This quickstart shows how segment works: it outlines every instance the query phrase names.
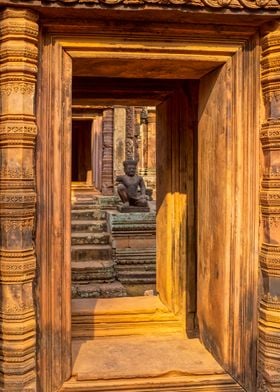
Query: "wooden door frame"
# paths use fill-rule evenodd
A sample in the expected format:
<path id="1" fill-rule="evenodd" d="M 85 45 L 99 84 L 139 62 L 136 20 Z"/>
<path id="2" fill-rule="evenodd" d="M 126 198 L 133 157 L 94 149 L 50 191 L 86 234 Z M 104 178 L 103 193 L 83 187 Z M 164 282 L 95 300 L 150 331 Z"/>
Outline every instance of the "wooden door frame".
<path id="1" fill-rule="evenodd" d="M 39 374 L 39 388 L 45 392 L 54 392 L 71 376 L 71 252 L 70 191 L 71 183 L 70 157 L 71 145 L 71 79 L 72 61 L 102 59 L 113 61 L 121 57 L 134 63 L 142 59 L 157 61 L 170 60 L 174 63 L 190 62 L 198 68 L 201 76 L 217 66 L 231 62 L 233 81 L 238 81 L 238 90 L 232 89 L 238 107 L 238 94 L 246 94 L 247 99 L 254 103 L 255 113 L 251 113 L 247 122 L 246 137 L 252 137 L 251 154 L 247 163 L 251 170 L 259 165 L 258 148 L 258 124 L 257 120 L 259 89 L 259 54 L 257 48 L 257 38 L 253 38 L 255 30 L 251 28 L 224 28 L 223 33 L 209 26 L 200 28 L 199 32 L 195 38 L 191 26 L 177 27 L 166 29 L 163 25 L 157 30 L 151 24 L 151 33 L 147 33 L 147 25 L 142 31 L 132 32 L 128 40 L 124 25 L 121 31 L 102 27 L 97 24 L 91 27 L 92 35 L 75 35 L 70 27 L 71 36 L 67 35 L 67 31 L 57 34 L 55 22 L 42 39 L 42 58 L 38 88 L 38 112 L 37 183 L 38 196 L 36 241 L 38 261 L 38 316 L 39 350 L 38 362 Z M 258 260 L 257 255 L 258 235 L 254 233 L 251 249 L 246 251 L 250 256 L 246 265 L 241 266 L 237 254 L 232 255 L 231 264 L 233 269 L 230 274 L 232 295 L 242 299 L 232 307 L 235 332 L 228 337 L 231 345 L 256 343 L 257 283 Z M 254 205 L 251 221 L 258 227 L 258 179 L 252 185 L 252 198 Z M 238 329 L 238 320 L 252 309 L 256 309 L 252 322 L 253 327 L 244 324 L 243 328 Z M 234 352 L 231 359 L 238 364 L 236 372 L 242 367 L 244 359 L 240 351 Z M 241 270 L 246 273 L 246 289 L 240 290 Z M 247 75 L 244 71 L 245 64 L 250 64 L 253 70 L 252 74 Z M 244 111 L 239 106 L 239 122 L 243 120 Z M 174 302 L 180 303 L 181 298 L 175 298 L 169 308 L 174 309 Z M 180 247 L 175 247 L 176 257 L 180 260 Z M 249 303 L 248 290 L 253 292 Z M 240 243 L 241 249 L 245 250 L 246 244 Z M 235 224 L 240 228 L 240 221 L 236 219 Z M 244 70 L 238 75 L 237 69 Z M 249 229 L 245 236 L 250 237 Z M 181 314 L 183 320 L 186 314 Z"/>

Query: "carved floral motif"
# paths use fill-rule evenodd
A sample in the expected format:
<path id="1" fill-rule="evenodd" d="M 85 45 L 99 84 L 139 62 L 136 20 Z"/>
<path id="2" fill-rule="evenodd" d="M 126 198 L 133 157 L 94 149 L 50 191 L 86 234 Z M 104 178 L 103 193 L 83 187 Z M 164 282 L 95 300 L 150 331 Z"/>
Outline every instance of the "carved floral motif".
<path id="1" fill-rule="evenodd" d="M 35 193 L 21 194 L 17 195 L 4 193 L 0 193 L 0 203 L 3 204 L 14 204 L 12 205 L 21 204 L 35 204 L 36 200 L 36 195 Z"/>
<path id="2" fill-rule="evenodd" d="M 35 91 L 35 87 L 34 84 L 27 83 L 21 82 L 23 83 L 11 84 L 13 83 L 8 84 L 4 84 L 0 86 L 2 96 L 3 95 L 10 95 L 13 93 L 18 93 L 23 95 L 28 94 L 32 95 Z"/>
<path id="3" fill-rule="evenodd" d="M 155 5 L 167 7 L 167 6 L 180 7 L 205 7 L 214 9 L 219 8 L 226 8 L 241 9 L 245 8 L 253 10 L 264 9 L 280 9 L 280 4 L 279 0 L 45 0 L 43 4 L 52 3 L 57 3 L 71 5 L 83 4 L 98 5 L 105 5 L 109 6 L 114 7 L 122 5 L 140 6 L 147 5 Z"/>
<path id="4" fill-rule="evenodd" d="M 10 134 L 27 134 L 34 135 L 34 137 L 37 133 L 37 129 L 36 125 L 29 125 L 31 126 L 25 125 L 2 125 L 4 126 L 0 126 L 0 135 L 3 134 L 3 135 Z"/>
<path id="5" fill-rule="evenodd" d="M 29 219 L 27 220 L 14 220 L 16 221 L 9 220 L 5 221 L 1 221 L 0 225 L 1 229 L 2 230 L 6 233 L 8 233 L 12 231 L 18 230 L 22 232 L 27 231 L 29 231 L 33 229 L 34 221 L 33 219 Z"/>
<path id="6" fill-rule="evenodd" d="M 18 178 L 27 179 L 34 179 L 34 171 L 32 167 L 25 167 L 20 166 L 16 167 L 6 167 L 0 168 L 0 177 L 3 179 L 14 179 Z"/>

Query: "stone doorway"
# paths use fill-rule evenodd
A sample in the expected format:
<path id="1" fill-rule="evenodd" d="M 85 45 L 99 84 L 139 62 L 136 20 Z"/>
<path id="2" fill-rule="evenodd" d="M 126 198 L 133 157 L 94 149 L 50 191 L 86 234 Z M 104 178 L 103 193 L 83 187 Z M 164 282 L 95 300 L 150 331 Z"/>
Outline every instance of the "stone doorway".
<path id="1" fill-rule="evenodd" d="M 156 128 L 155 107 L 148 106 L 123 106 L 109 103 L 110 96 L 115 95 L 116 81 L 105 82 L 95 78 L 79 78 L 73 77 L 72 131 L 72 182 L 71 186 L 72 268 L 72 297 L 76 299 L 105 298 L 150 295 L 156 295 L 156 191 L 155 138 Z M 117 176 L 124 174 L 123 162 L 127 159 L 136 160 L 139 175 L 143 176 L 149 206 L 147 211 L 133 211 L 125 213 L 118 210 L 122 204 L 117 191 Z M 98 189 L 97 177 L 108 179 L 107 185 Z M 106 85 L 114 86 L 104 107 L 104 101 L 106 94 Z M 109 191 L 109 183 L 113 184 L 110 196 Z M 99 102 L 100 94 L 104 100 Z"/>
<path id="2" fill-rule="evenodd" d="M 72 182 L 87 183 L 92 184 L 92 163 L 91 150 L 92 138 L 91 129 L 92 123 L 88 120 L 73 120 L 72 125 Z"/>
<path id="3" fill-rule="evenodd" d="M 195 248 L 188 244 L 192 237 L 194 210 L 186 208 L 191 205 L 190 191 L 186 191 L 189 183 L 193 184 L 193 169 L 189 170 L 188 159 L 197 160 L 198 229 L 198 272 L 197 311 L 201 341 L 223 367 L 219 377 L 207 374 L 207 382 L 202 380 L 197 372 L 195 379 L 177 378 L 159 380 L 162 387 L 176 388 L 186 384 L 191 391 L 195 383 L 201 388 L 208 388 L 211 376 L 213 388 L 232 391 L 242 389 L 229 374 L 245 385 L 255 382 L 253 376 L 255 363 L 252 359 L 252 353 L 236 352 L 233 342 L 239 342 L 239 346 L 249 347 L 255 335 L 255 328 L 240 332 L 238 325 L 239 313 L 246 314 L 256 299 L 248 290 L 239 292 L 240 264 L 243 268 L 242 279 L 246 276 L 256 283 L 256 270 L 251 266 L 256 262 L 253 251 L 243 248 L 248 257 L 242 265 L 236 246 L 237 237 L 230 236 L 228 232 L 241 232 L 248 237 L 249 243 L 256 243 L 256 238 L 244 223 L 244 217 L 255 226 L 256 214 L 245 210 L 243 202 L 248 194 L 243 184 L 250 182 L 250 191 L 258 189 L 255 173 L 256 158 L 253 153 L 247 158 L 246 149 L 256 138 L 256 115 L 247 109 L 247 101 L 240 86 L 246 85 L 246 98 L 255 96 L 255 74 L 250 74 L 252 80 L 232 70 L 242 61 L 254 61 L 254 50 L 238 51 L 244 35 L 234 42 L 229 50 L 216 36 L 211 43 L 208 36 L 201 39 L 207 42 L 207 50 L 199 48 L 199 61 L 193 59 L 193 45 L 183 47 L 187 58 L 180 62 L 174 53 L 173 63 L 161 70 L 158 60 L 145 60 L 141 72 L 149 72 L 153 83 L 145 92 L 158 107 L 158 118 L 161 134 L 158 151 L 161 155 L 158 168 L 161 181 L 158 193 L 160 201 L 157 217 L 158 231 L 158 296 L 155 302 L 131 304 L 109 307 L 95 307 L 90 314 L 83 314 L 83 309 L 73 309 L 77 316 L 72 322 L 72 338 L 77 339 L 140 334 L 145 337 L 152 332 L 164 334 L 178 334 L 186 340 L 185 333 L 193 330 L 195 312 L 192 308 L 191 286 L 187 284 L 193 273 L 193 264 L 187 262 Z M 69 154 L 69 118 L 71 121 L 71 62 L 74 74 L 79 69 L 85 74 L 93 69 L 98 70 L 98 55 L 95 51 L 95 39 L 83 41 L 81 37 L 71 47 L 71 39 L 66 44 L 56 36 L 58 47 L 45 47 L 50 60 L 54 55 L 56 62 L 64 64 L 52 90 L 62 92 L 63 103 L 61 111 L 51 118 L 52 133 L 60 123 L 65 132 L 53 134 L 55 148 L 67 146 L 63 154 Z M 64 358 L 71 358 L 71 342 L 70 325 L 71 319 L 69 261 L 70 205 L 69 200 L 58 208 L 63 217 L 53 217 L 47 222 L 61 229 L 61 237 L 52 236 L 51 246 L 57 254 L 56 274 L 50 282 L 48 274 L 43 284 L 48 292 L 52 286 L 50 307 L 57 301 L 56 309 L 63 309 L 61 320 L 52 320 L 63 337 L 52 346 L 53 354 L 63 346 Z M 114 390 L 116 382 L 112 380 L 96 384 L 91 375 L 89 380 L 85 372 L 73 374 L 70 360 L 61 363 L 56 371 L 64 382 L 72 376 L 64 386 L 65 390 L 83 390 L 86 381 L 89 390 Z M 63 164 L 61 172 L 53 179 L 49 171 L 51 189 L 55 189 L 56 194 L 62 191 L 70 194 L 69 171 L 67 164 Z M 194 111 L 197 117 L 197 155 L 193 154 L 194 135 L 182 130 L 194 128 L 194 116 L 187 117 L 195 103 L 193 91 L 197 94 L 198 110 Z M 127 76 L 135 75 L 135 58 L 129 57 L 124 64 Z M 51 365 L 49 353 L 42 353 L 41 359 L 47 370 Z M 119 61 L 117 72 L 112 59 L 107 61 L 110 66 L 110 76 L 119 71 L 123 63 Z M 83 320 L 88 320 L 85 334 L 76 334 Z M 243 96 L 244 105 L 236 105 L 236 91 Z M 125 378 L 118 387 L 129 391 L 129 382 Z M 229 218 L 233 208 L 236 213 L 234 217 L 243 216 L 243 220 Z M 158 56 L 154 41 L 149 51 Z M 161 82 L 159 91 L 155 86 L 156 74 Z M 138 390 L 148 382 L 140 377 Z M 117 49 L 126 45 L 120 36 Z M 216 54 L 209 65 L 209 50 Z M 167 57 L 173 52 L 166 40 L 165 44 L 169 49 Z M 52 158 L 59 160 L 62 156 L 56 152 Z M 143 43 L 141 42 L 137 52 L 140 57 Z M 238 195 L 234 192 L 236 184 L 240 185 Z M 101 66 L 98 72 L 104 72 L 104 58 Z M 171 76 L 171 89 L 165 89 Z M 136 36 L 133 45 L 139 45 Z M 244 267 L 250 259 L 250 268 Z M 197 81 L 181 82 L 193 78 Z M 220 50 L 221 58 L 217 52 L 217 44 Z M 59 383 L 59 377 L 51 382 Z M 217 126 L 223 118 L 222 127 Z M 234 298 L 243 298 L 238 303 Z M 62 137 L 66 143 L 59 143 Z M 219 176 L 214 170 L 219 168 Z M 92 46 L 89 52 L 89 41 Z M 154 102 L 156 96 L 159 102 Z"/>

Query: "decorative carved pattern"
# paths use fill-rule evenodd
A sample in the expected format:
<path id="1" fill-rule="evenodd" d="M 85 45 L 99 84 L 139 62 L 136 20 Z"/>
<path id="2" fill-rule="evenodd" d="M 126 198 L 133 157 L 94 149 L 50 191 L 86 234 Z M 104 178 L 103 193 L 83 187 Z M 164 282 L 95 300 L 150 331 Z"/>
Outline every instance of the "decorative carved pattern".
<path id="1" fill-rule="evenodd" d="M 113 195 L 113 138 L 114 116 L 113 109 L 106 109 L 103 113 L 103 141 L 102 164 L 102 195 Z"/>
<path id="2" fill-rule="evenodd" d="M 29 167 L 3 167 L 5 168 L 0 168 L 0 177 L 3 179 L 33 179 L 34 177 L 34 171 L 32 167 L 31 168 Z"/>
<path id="3" fill-rule="evenodd" d="M 269 293 L 263 295 L 262 307 L 264 308 L 268 306 L 269 307 L 275 309 L 280 309 L 280 297 L 276 296 L 273 296 Z"/>
<path id="4" fill-rule="evenodd" d="M 262 9 L 280 9 L 280 4 L 279 0 L 45 0 L 43 4 L 50 3 L 58 3 L 68 5 L 83 5 L 85 4 L 116 7 L 122 5 L 132 6 L 155 5 L 167 7 L 167 6 L 172 7 L 180 8 L 184 7 L 205 7 L 215 9 L 224 8 L 257 10 Z"/>
<path id="5" fill-rule="evenodd" d="M 280 121 L 271 121 L 270 123 L 266 123 L 262 125 L 261 134 L 261 139 L 264 151 L 273 148 L 279 148 L 280 144 Z M 272 168 L 266 169 L 272 171 L 269 175 L 270 176 L 280 176 L 280 167 L 275 167 L 277 168 Z M 266 102 L 267 105 L 270 102 Z"/>
<path id="6" fill-rule="evenodd" d="M 23 95 L 27 94 L 31 95 L 34 94 L 35 90 L 35 88 L 34 84 L 21 82 L 23 83 L 12 84 L 8 84 L 10 83 L 0 85 L 1 91 L 1 95 L 5 95 L 10 96 L 12 93 L 17 94 L 19 93 Z"/>
<path id="7" fill-rule="evenodd" d="M 263 277 L 262 299 L 260 303 L 259 338 L 259 359 L 261 366 L 259 366 L 259 378 L 258 391 L 267 392 L 279 389 L 280 359 L 280 168 L 279 164 L 280 144 L 280 35 L 280 28 L 267 34 L 262 40 L 262 81 L 265 109 L 265 117 L 260 134 L 264 155 L 265 168 L 260 199 L 264 234 L 264 242 L 261 247 L 260 258 L 260 265 Z"/>
<path id="8" fill-rule="evenodd" d="M 22 134 L 31 135 L 35 136 L 37 132 L 37 127 L 33 125 L 33 126 L 24 125 L 20 124 L 22 125 L 6 125 L 0 126 L 0 135 L 13 134 Z"/>
<path id="9" fill-rule="evenodd" d="M 126 110 L 126 159 L 134 159 L 134 136 L 135 132 L 134 115 L 134 107 L 127 107 Z"/>
<path id="10" fill-rule="evenodd" d="M 10 220 L 6 220 L 2 222 L 0 222 L 1 231 L 7 233 L 11 232 L 12 231 L 18 230 L 21 232 L 23 232 L 27 230 L 32 230 L 34 226 L 34 221 L 33 219 L 29 219 L 27 220 L 16 220 L 14 221 Z"/>
<path id="11" fill-rule="evenodd" d="M 34 185 L 34 149 L 37 130 L 35 119 L 34 101 L 38 51 L 37 46 L 38 32 L 37 15 L 31 11 L 14 8 L 0 12 L 0 105 L 1 109 L 0 122 L 0 154 L 1 158 L 0 177 L 0 277 L 1 293 L 0 326 L 1 355 L 0 360 L 1 373 L 0 378 L 0 389 L 17 391 L 24 390 L 35 391 L 35 364 L 36 322 L 34 305 L 33 288 L 36 263 L 33 238 L 35 217 L 35 207 L 36 197 Z"/>
<path id="12" fill-rule="evenodd" d="M 263 379 L 261 379 L 258 384 L 258 391 L 261 392 L 269 392 L 269 391 L 266 381 Z"/>
<path id="13" fill-rule="evenodd" d="M 15 208 L 20 204 L 29 204 L 32 206 L 35 204 L 36 200 L 36 195 L 33 193 L 28 194 L 28 193 L 25 194 L 15 195 L 11 193 L 0 193 L 0 205 L 6 204 L 11 205 Z"/>

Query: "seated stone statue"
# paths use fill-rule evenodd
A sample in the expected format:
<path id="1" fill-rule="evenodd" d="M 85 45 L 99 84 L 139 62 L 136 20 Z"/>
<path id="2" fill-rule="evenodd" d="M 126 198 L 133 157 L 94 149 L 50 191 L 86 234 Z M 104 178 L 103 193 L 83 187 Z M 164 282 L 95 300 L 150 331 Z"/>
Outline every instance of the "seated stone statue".
<path id="1" fill-rule="evenodd" d="M 139 207 L 148 207 L 148 204 L 146 194 L 146 189 L 144 181 L 142 177 L 137 175 L 136 172 L 138 162 L 134 160 L 127 160 L 123 162 L 125 175 L 117 176 L 116 180 L 118 184 L 117 188 L 119 196 L 124 204 L 123 208 L 132 206 Z"/>

